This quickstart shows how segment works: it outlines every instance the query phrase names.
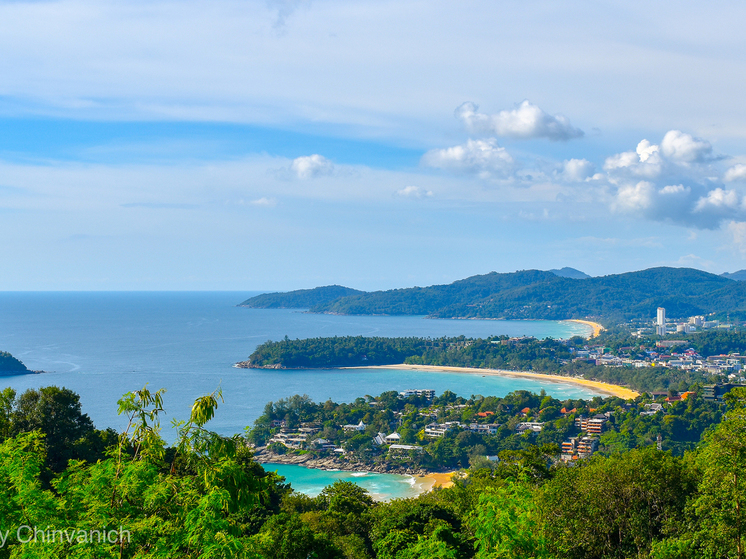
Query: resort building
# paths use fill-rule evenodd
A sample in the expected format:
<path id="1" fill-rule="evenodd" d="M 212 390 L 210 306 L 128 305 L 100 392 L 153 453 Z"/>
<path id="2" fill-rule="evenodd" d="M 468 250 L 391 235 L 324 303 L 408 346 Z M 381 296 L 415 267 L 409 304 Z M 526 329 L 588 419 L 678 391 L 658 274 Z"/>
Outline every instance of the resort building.
<path id="1" fill-rule="evenodd" d="M 431 401 L 435 396 L 435 389 L 410 389 L 399 392 L 399 397 L 403 399 L 414 396 L 421 397 L 425 397 Z"/>

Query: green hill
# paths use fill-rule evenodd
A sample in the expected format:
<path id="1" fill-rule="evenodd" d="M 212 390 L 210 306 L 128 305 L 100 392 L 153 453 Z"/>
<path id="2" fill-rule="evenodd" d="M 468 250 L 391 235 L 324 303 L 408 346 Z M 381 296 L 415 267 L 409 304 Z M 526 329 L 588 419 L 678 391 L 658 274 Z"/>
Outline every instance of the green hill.
<path id="1" fill-rule="evenodd" d="M 268 293 L 252 297 L 242 302 L 239 306 L 254 308 L 308 308 L 347 296 L 365 293 L 361 291 L 337 285 L 332 286 L 318 287 L 314 289 L 307 289 L 299 290 L 283 293 Z"/>
<path id="2" fill-rule="evenodd" d="M 9 352 L 0 351 L 0 375 L 17 374 L 29 372 L 26 366 L 21 361 L 14 357 Z"/>
<path id="3" fill-rule="evenodd" d="M 582 279 L 560 277 L 551 272 L 527 270 L 510 273 L 492 273 L 470 277 L 450 284 L 372 292 L 362 292 L 333 298 L 331 289 L 346 289 L 336 286 L 265 296 L 272 304 L 258 305 L 256 297 L 242 303 L 247 306 L 310 308 L 312 312 L 348 314 L 425 315 L 438 318 L 559 319 L 594 317 L 603 320 L 613 320 L 653 317 L 658 306 L 666 307 L 668 317 L 681 317 L 718 312 L 746 310 L 746 283 L 733 281 L 724 277 L 693 269 L 661 267 L 635 272 Z M 319 298 L 319 303 L 307 304 L 314 298 Z M 306 304 L 297 304 L 298 299 Z"/>

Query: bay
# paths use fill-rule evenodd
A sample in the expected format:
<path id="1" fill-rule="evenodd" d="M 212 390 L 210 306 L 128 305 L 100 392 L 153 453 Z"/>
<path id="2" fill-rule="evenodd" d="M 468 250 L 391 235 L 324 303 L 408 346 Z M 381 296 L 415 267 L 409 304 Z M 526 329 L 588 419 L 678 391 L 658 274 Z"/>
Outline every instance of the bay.
<path id="1" fill-rule="evenodd" d="M 290 481 L 294 490 L 312 497 L 316 496 L 327 486 L 337 481 L 349 481 L 359 485 L 368 491 L 375 500 L 386 500 L 413 497 L 422 492 L 422 483 L 412 476 L 369 472 L 327 471 L 311 469 L 295 465 L 273 464 L 264 464 L 265 469 L 269 471 L 275 471 Z"/>
<path id="2" fill-rule="evenodd" d="M 0 378 L 0 387 L 11 387 L 18 391 L 50 385 L 64 386 L 80 394 L 83 409 L 99 428 L 112 427 L 120 431 L 126 423 L 116 412 L 118 398 L 147 384 L 150 389 L 166 388 L 163 438 L 171 442 L 175 434 L 168 425 L 172 419 L 186 419 L 195 398 L 221 388 L 224 400 L 208 427 L 226 436 L 241 432 L 262 414 L 265 403 L 298 394 L 307 394 L 316 401 L 349 402 L 361 396 L 411 388 L 433 388 L 438 393 L 449 390 L 466 397 L 475 394 L 499 396 L 518 389 L 547 392 L 559 398 L 588 398 L 596 394 L 581 386 L 519 378 L 432 372 L 367 369 L 345 370 L 261 370 L 233 368 L 233 364 L 246 358 L 259 344 L 268 340 L 343 335 L 442 337 L 451 336 L 483 337 L 499 335 L 565 338 L 590 333 L 587 326 L 571 322 L 468 320 L 433 320 L 422 317 L 351 316 L 319 315 L 284 309 L 271 310 L 242 308 L 235 306 L 253 294 L 249 292 L 43 292 L 0 292 L 0 350 L 9 351 L 32 369 L 48 371 L 44 374 Z"/>

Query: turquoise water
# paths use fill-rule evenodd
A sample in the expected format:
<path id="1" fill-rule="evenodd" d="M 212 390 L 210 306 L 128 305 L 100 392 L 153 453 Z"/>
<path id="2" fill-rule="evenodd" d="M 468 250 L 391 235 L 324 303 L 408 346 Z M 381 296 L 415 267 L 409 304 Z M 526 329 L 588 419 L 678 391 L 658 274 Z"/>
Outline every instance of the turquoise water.
<path id="1" fill-rule="evenodd" d="M 297 465 L 265 464 L 265 470 L 274 471 L 291 481 L 291 485 L 297 491 L 312 496 L 316 496 L 327 486 L 339 480 L 354 482 L 368 491 L 375 500 L 385 500 L 412 497 L 421 493 L 422 489 L 416 479 L 411 476 L 365 472 L 325 471 L 306 468 Z"/>
<path id="2" fill-rule="evenodd" d="M 42 375 L 27 375 L 0 379 L 0 387 L 10 386 L 19 391 L 49 385 L 64 386 L 79 393 L 83 407 L 98 428 L 111 427 L 121 431 L 125 421 L 116 414 L 116 402 L 124 393 L 149 385 L 150 389 L 166 388 L 164 438 L 174 440 L 169 426 L 172 419 L 186 419 L 195 398 L 221 387 L 225 399 L 208 427 L 226 436 L 241 432 L 261 414 L 266 403 L 297 394 L 307 394 L 315 400 L 353 401 L 356 397 L 412 388 L 433 388 L 439 393 L 449 389 L 460 395 L 503 395 L 515 389 L 544 390 L 559 398 L 588 398 L 595 393 L 575 385 L 515 378 L 432 372 L 381 370 L 315 370 L 291 371 L 235 369 L 233 363 L 246 359 L 256 346 L 268 340 L 341 335 L 418 336 L 456 336 L 483 337 L 500 334 L 563 338 L 590 333 L 589 327 L 575 323 L 544 321 L 431 320 L 420 317 L 358 317 L 309 314 L 290 310 L 261 310 L 235 307 L 252 293 L 93 293 L 0 293 L 0 349 L 19 357 L 29 368 L 50 371 Z"/>

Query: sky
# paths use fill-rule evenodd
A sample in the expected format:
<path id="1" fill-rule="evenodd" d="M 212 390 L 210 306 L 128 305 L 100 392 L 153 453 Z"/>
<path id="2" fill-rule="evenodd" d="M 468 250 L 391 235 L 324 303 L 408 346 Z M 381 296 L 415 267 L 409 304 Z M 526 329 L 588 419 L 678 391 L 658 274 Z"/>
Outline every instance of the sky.
<path id="1" fill-rule="evenodd" d="M 369 290 L 447 283 L 475 274 L 572 267 L 596 277 L 660 266 L 692 267 L 719 274 L 746 268 L 746 34 L 746 4 L 739 2 L 543 1 L 205 0 L 0 0 L 0 290 L 287 290 L 334 284 Z"/>

